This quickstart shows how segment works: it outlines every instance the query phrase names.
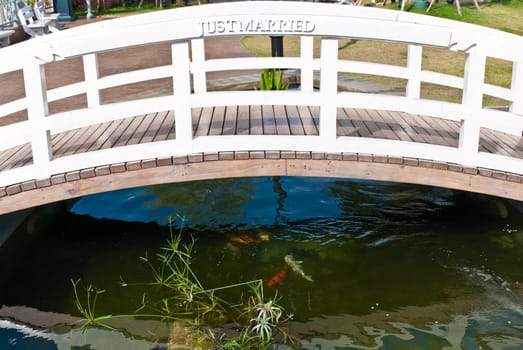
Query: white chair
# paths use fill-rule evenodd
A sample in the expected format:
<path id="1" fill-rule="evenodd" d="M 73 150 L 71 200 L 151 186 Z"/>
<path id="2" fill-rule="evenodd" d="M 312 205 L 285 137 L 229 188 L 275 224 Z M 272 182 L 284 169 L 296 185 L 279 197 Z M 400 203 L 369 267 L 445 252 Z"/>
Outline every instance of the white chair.
<path id="1" fill-rule="evenodd" d="M 33 10 L 37 19 L 40 20 L 50 20 L 52 21 L 49 27 L 50 31 L 55 32 L 63 29 L 57 24 L 60 14 L 58 13 L 46 13 L 44 2 L 40 0 L 35 2 L 33 6 Z"/>
<path id="2" fill-rule="evenodd" d="M 47 34 L 50 30 L 50 24 L 54 21 L 50 20 L 38 20 L 36 17 L 32 7 L 26 6 L 19 9 L 17 14 L 19 19 L 20 24 L 23 28 L 26 33 L 33 38 Z"/>

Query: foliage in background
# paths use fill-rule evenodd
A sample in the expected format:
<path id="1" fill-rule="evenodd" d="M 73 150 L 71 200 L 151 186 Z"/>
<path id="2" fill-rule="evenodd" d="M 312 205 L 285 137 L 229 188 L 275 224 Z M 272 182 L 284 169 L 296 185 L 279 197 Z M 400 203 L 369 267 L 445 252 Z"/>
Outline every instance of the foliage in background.
<path id="1" fill-rule="evenodd" d="M 178 234 L 173 233 L 173 224 L 170 220 L 170 235 L 165 244 L 152 258 L 147 254 L 139 258 L 149 267 L 152 277 L 150 281 L 142 283 L 128 283 L 122 279 L 120 283 L 122 287 L 132 286 L 142 286 L 164 297 L 149 297 L 147 292 L 143 292 L 140 305 L 133 313 L 118 315 L 96 315 L 96 307 L 98 296 L 105 292 L 90 284 L 85 290 L 85 297 L 82 299 L 79 287 L 79 280 L 72 280 L 76 308 L 83 316 L 81 327 L 84 331 L 88 327 L 100 327 L 111 328 L 110 319 L 134 317 L 160 320 L 173 323 L 173 327 L 184 323 L 192 333 L 183 335 L 184 341 L 191 339 L 192 345 L 211 349 L 219 347 L 226 349 L 250 349 L 267 350 L 273 348 L 277 343 L 292 343 L 293 341 L 284 330 L 284 326 L 291 316 L 283 316 L 283 308 L 277 304 L 277 298 L 264 298 L 262 280 L 256 280 L 209 289 L 204 288 L 191 267 L 192 259 L 191 255 L 195 242 L 193 236 L 187 244 L 182 239 L 183 219 Z M 216 293 L 221 290 L 248 286 L 251 294 L 244 303 L 234 304 L 218 297 Z M 235 321 L 240 329 L 238 334 L 231 335 L 224 332 L 218 335 L 209 329 L 202 331 L 202 327 Z"/>

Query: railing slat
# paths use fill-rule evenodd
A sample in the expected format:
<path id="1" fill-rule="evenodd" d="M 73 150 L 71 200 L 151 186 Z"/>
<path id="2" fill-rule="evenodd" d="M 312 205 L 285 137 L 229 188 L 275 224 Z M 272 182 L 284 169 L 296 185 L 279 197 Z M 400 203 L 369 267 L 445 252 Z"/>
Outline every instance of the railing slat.
<path id="1" fill-rule="evenodd" d="M 510 106 L 510 111 L 515 114 L 523 116 L 523 60 L 519 61 L 515 61 L 513 64 L 511 88 L 514 98 Z"/>
<path id="2" fill-rule="evenodd" d="M 28 118 L 30 124 L 31 142 L 33 162 L 42 172 L 42 176 L 46 174 L 50 163 L 52 159 L 52 150 L 50 133 L 45 122 L 45 119 L 48 113 L 48 107 L 46 91 L 46 83 L 44 67 L 39 62 L 39 60 L 35 59 L 27 58 L 27 63 L 23 70 L 26 95 Z"/>
<path id="3" fill-rule="evenodd" d="M 88 107 L 96 107 L 100 106 L 100 95 L 98 85 L 98 76 L 99 76 L 97 54 L 89 54 L 84 56 L 83 57 L 84 74 L 86 83 L 87 101 Z"/>
<path id="4" fill-rule="evenodd" d="M 422 57 L 422 46 L 418 45 L 412 45 L 412 44 L 408 46 L 407 60 L 408 78 L 406 89 L 406 96 L 410 98 L 419 99 L 421 91 L 421 79 Z"/>
<path id="5" fill-rule="evenodd" d="M 193 77 L 194 92 L 198 94 L 200 93 L 204 93 L 207 91 L 206 76 L 206 72 L 204 68 L 205 62 L 205 54 L 204 39 L 192 39 L 191 42 L 191 49 L 192 57 L 191 70 Z"/>
<path id="6" fill-rule="evenodd" d="M 337 64 L 338 52 L 338 40 L 323 38 L 321 42 L 321 61 L 320 94 L 321 98 L 320 113 L 320 128 L 319 132 L 325 143 L 333 142 L 336 138 L 336 113 L 337 107 L 333 102 L 338 91 L 338 68 Z"/>
<path id="7" fill-rule="evenodd" d="M 475 164 L 478 153 L 479 146 L 480 130 L 481 126 L 477 114 L 482 108 L 483 98 L 483 88 L 485 73 L 486 55 L 477 47 L 472 47 L 466 55 L 464 78 L 464 85 L 462 102 L 464 106 L 464 115 L 461 123 L 459 145 L 463 157 L 462 164 L 467 165 L 471 165 Z"/>
<path id="8" fill-rule="evenodd" d="M 314 74 L 314 38 L 310 36 L 302 36 L 300 42 L 300 54 L 302 62 L 301 72 L 300 87 L 302 91 L 307 92 L 312 92 L 314 87 L 313 85 L 314 81 L 313 72 Z"/>
<path id="9" fill-rule="evenodd" d="M 192 139 L 192 120 L 191 107 L 189 103 L 189 99 L 191 94 L 190 68 L 189 47 L 189 42 L 177 42 L 172 44 L 173 76 L 173 91 L 175 103 L 174 107 L 176 128 L 176 139 L 181 141 L 190 142 Z"/>

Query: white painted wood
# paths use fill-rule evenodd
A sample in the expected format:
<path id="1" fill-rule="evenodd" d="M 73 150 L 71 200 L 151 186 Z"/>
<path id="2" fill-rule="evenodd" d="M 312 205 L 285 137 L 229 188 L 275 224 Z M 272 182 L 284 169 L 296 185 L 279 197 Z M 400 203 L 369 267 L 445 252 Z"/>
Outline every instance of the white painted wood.
<path id="1" fill-rule="evenodd" d="M 48 90 L 47 91 L 47 98 L 48 102 L 51 102 L 62 99 L 72 96 L 84 93 L 87 93 L 86 81 L 82 82 L 75 83 Z"/>
<path id="2" fill-rule="evenodd" d="M 97 54 L 89 54 L 84 56 L 83 57 L 84 75 L 86 84 L 85 85 L 86 90 L 87 94 L 87 103 L 89 108 L 100 106 L 100 94 L 98 84 L 98 76 L 99 76 Z"/>
<path id="3" fill-rule="evenodd" d="M 205 71 L 225 71 L 233 69 L 239 70 L 258 69 L 270 67 L 275 68 L 300 68 L 302 64 L 302 60 L 298 57 L 245 57 L 241 58 L 213 59 L 205 62 Z"/>
<path id="4" fill-rule="evenodd" d="M 301 91 L 308 93 L 312 93 L 314 88 L 313 84 L 314 63 L 314 42 L 313 37 L 309 36 L 302 36 L 300 40 L 300 57 L 301 61 L 300 74 L 300 87 Z"/>
<path id="5" fill-rule="evenodd" d="M 509 101 L 513 101 L 516 99 L 513 90 L 505 88 L 495 85 L 485 83 L 483 86 L 483 91 L 485 95 L 489 95 L 495 97 L 496 97 Z"/>
<path id="6" fill-rule="evenodd" d="M 50 133 L 47 127 L 45 119 L 48 114 L 48 107 L 46 93 L 46 82 L 44 69 L 37 59 L 28 58 L 26 67 L 24 67 L 24 83 L 27 101 L 27 109 L 29 124 L 29 131 L 31 134 L 31 145 L 32 149 L 33 163 L 42 169 L 46 169 L 52 159 L 52 153 Z"/>
<path id="7" fill-rule="evenodd" d="M 205 93 L 207 90 L 207 85 L 205 65 L 205 52 L 204 39 L 192 39 L 191 42 L 191 71 L 193 78 L 193 86 L 195 94 Z"/>
<path id="8" fill-rule="evenodd" d="M 464 76 L 463 105 L 465 106 L 463 119 L 461 125 L 459 145 L 463 158 L 461 164 L 472 166 L 475 162 L 478 154 L 480 130 L 481 126 L 477 114 L 482 109 L 483 97 L 483 88 L 485 73 L 486 56 L 479 48 L 475 47 L 470 49 L 466 56 Z"/>
<path id="9" fill-rule="evenodd" d="M 5 104 L 0 105 L 0 119 L 4 116 L 8 115 L 15 112 L 25 109 L 27 102 L 26 103 L 26 98 L 22 98 L 17 100 L 5 103 Z"/>
<path id="10" fill-rule="evenodd" d="M 408 77 L 406 89 L 406 97 L 412 98 L 419 99 L 421 94 L 421 79 L 422 57 L 423 48 L 419 45 L 414 45 L 410 44 L 412 45 L 408 45 L 407 56 L 407 68 L 409 72 Z"/>
<path id="11" fill-rule="evenodd" d="M 245 2 L 217 4 L 156 12 L 94 23 L 62 31 L 4 48 L 0 52 L 0 74 L 24 69 L 27 98 L 0 104 L 0 117 L 28 108 L 29 120 L 0 128 L 0 150 L 31 141 L 35 164 L 0 173 L 0 186 L 104 164 L 200 152 L 263 150 L 282 150 L 332 152 L 356 152 L 403 157 L 421 158 L 523 174 L 523 160 L 478 152 L 479 130 L 483 127 L 520 136 L 523 128 L 523 38 L 519 36 L 463 23 L 409 13 L 351 6 L 338 6 L 308 2 Z M 292 105 L 320 107 L 320 136 L 232 136 L 192 137 L 191 109 L 226 105 Z M 408 142 L 336 136 L 336 110 L 340 107 L 400 111 L 461 122 L 460 147 L 456 148 Z M 176 140 L 123 147 L 52 159 L 49 135 L 74 129 L 142 114 L 174 110 L 176 121 Z M 204 39 L 213 36 L 271 35 L 269 34 L 300 36 L 300 57 L 261 57 L 205 59 Z M 263 68 L 295 68 L 301 71 L 302 87 L 295 91 L 234 91 L 207 92 L 206 86 L 207 72 Z M 107 51 L 163 42 L 172 43 L 173 65 L 149 68 L 98 78 L 97 54 Z M 335 38 L 357 38 L 405 43 L 409 44 L 407 67 L 337 59 L 338 42 Z M 338 72 L 348 72 L 408 79 L 407 96 L 395 96 L 377 93 L 338 92 Z M 100 105 L 99 90 L 148 80 L 173 77 L 173 95 Z M 464 78 L 429 71 L 421 70 L 423 45 L 465 51 L 467 56 Z M 86 80 L 47 91 L 41 63 L 82 56 Z M 511 89 L 484 84 L 485 56 L 495 57 L 514 62 Z M 423 82 L 463 89 L 463 103 L 451 103 L 426 99 L 421 96 L 419 86 Z M 88 108 L 49 115 L 46 103 L 84 93 L 88 96 Z M 509 112 L 482 108 L 482 97 L 486 93 L 512 102 Z M 321 58 L 313 58 L 313 37 L 321 37 Z M 320 73 L 320 91 L 313 91 L 313 71 Z M 247 31 L 248 26 L 259 29 Z"/>
<path id="12" fill-rule="evenodd" d="M 338 91 L 338 68 L 337 63 L 338 59 L 338 40 L 323 38 L 321 42 L 321 66 L 320 89 L 321 102 L 320 107 L 320 120 L 319 133 L 324 143 L 328 144 L 336 139 L 336 105 L 332 102 L 336 96 Z"/>
<path id="13" fill-rule="evenodd" d="M 172 76 L 172 66 L 162 66 L 158 67 L 155 67 L 126 72 L 102 77 L 98 79 L 98 86 L 100 90 L 118 86 L 151 80 L 164 78 Z"/>
<path id="14" fill-rule="evenodd" d="M 218 106 L 237 105 L 258 105 L 265 104 L 269 101 L 276 105 L 296 105 L 319 106 L 322 99 L 319 92 L 308 93 L 304 91 L 296 90 L 288 91 L 238 91 L 234 94 L 222 91 L 216 92 L 211 92 L 204 95 L 193 95 L 189 97 L 191 106 L 206 107 Z"/>
<path id="15" fill-rule="evenodd" d="M 523 58 L 521 61 L 517 61 L 513 63 L 511 90 L 513 94 L 512 104 L 510 106 L 510 112 L 514 113 L 523 117 L 523 97 L 522 99 L 523 93 Z"/>
<path id="16" fill-rule="evenodd" d="M 441 85 L 450 87 L 458 89 L 463 89 L 463 78 L 461 77 L 435 72 L 423 70 L 421 73 L 421 80 L 424 82 Z"/>
<path id="17" fill-rule="evenodd" d="M 339 71 L 344 72 L 348 72 L 362 74 L 368 74 L 380 76 L 394 77 L 396 78 L 407 79 L 409 76 L 409 70 L 405 67 L 382 64 L 371 62 L 367 62 L 348 60 L 338 60 Z"/>
<path id="18" fill-rule="evenodd" d="M 176 139 L 182 142 L 190 142 L 192 139 L 192 123 L 191 106 L 189 103 L 189 99 L 191 95 L 190 65 L 189 48 L 189 43 L 187 42 L 172 43 L 173 77 L 173 91 L 175 104 L 174 105 L 176 128 Z"/>

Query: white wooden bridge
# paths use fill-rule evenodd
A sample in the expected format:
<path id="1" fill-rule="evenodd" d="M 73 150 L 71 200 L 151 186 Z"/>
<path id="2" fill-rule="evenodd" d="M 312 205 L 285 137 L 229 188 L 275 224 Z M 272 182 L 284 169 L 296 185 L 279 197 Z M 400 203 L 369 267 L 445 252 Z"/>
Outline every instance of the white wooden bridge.
<path id="1" fill-rule="evenodd" d="M 271 175 L 344 177 L 424 184 L 464 190 L 523 200 L 523 38 L 491 29 L 425 16 L 396 11 L 319 3 L 262 1 L 205 5 L 157 12 L 99 22 L 66 30 L 0 49 L 0 82 L 9 85 L 12 77 L 19 77 L 24 91 L 10 98 L 0 96 L 0 214 L 68 198 L 134 186 L 201 179 Z M 300 54 L 296 57 L 257 57 L 208 59 L 204 42 L 216 36 L 279 35 L 300 37 Z M 237 91 L 209 89 L 209 77 L 213 72 L 258 69 L 262 68 L 294 69 L 299 72 L 300 88 L 287 91 Z M 338 58 L 338 45 L 341 38 L 351 38 L 403 43 L 407 44 L 407 63 L 404 67 Z M 169 45 L 170 63 L 104 75 L 104 58 L 108 54 L 135 47 L 154 57 L 152 45 Z M 407 80 L 404 95 L 347 91 L 339 88 L 339 78 L 344 73 L 370 74 Z M 464 52 L 465 58 L 463 77 L 428 71 L 421 66 L 425 47 Z M 512 80 L 509 88 L 485 83 L 485 63 L 488 56 L 512 62 Z M 107 89 L 167 79 L 169 87 L 163 94 L 153 94 L 150 87 L 135 92 L 135 98 L 110 100 L 103 97 Z M 462 103 L 444 102 L 426 98 L 420 94 L 421 83 L 431 83 L 462 90 Z M 81 64 L 80 81 L 67 81 L 58 87 L 48 83 L 54 64 L 76 60 Z M 509 108 L 493 109 L 482 106 L 485 94 L 506 100 Z M 71 108 L 52 110 L 53 102 L 70 100 L 81 102 L 63 104 Z M 320 54 L 314 54 L 314 41 L 320 40 Z"/>

